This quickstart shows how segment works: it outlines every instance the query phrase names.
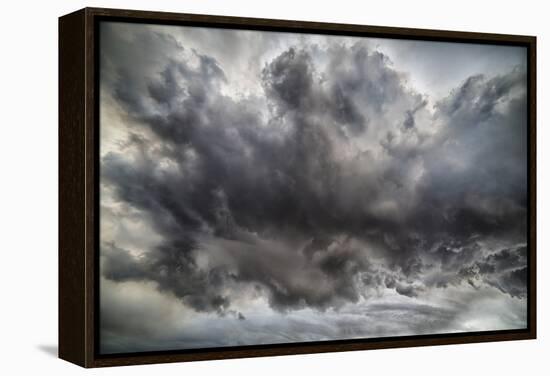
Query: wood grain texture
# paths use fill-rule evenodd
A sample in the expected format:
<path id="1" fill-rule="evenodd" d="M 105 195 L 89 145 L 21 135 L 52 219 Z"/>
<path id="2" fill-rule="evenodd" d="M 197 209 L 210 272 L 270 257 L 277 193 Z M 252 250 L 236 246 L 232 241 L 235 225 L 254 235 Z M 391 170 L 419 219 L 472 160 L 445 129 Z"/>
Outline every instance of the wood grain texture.
<path id="1" fill-rule="evenodd" d="M 96 75 L 99 68 L 98 59 L 96 59 L 96 33 L 93 16 L 87 11 L 84 18 L 85 26 L 84 34 L 85 38 L 84 60 L 85 72 L 85 147 L 85 203 L 86 207 L 85 216 L 85 245 L 86 249 L 85 256 L 85 283 L 86 287 L 85 302 L 85 332 L 86 338 L 85 347 L 86 367 L 92 367 L 98 341 L 96 336 L 98 324 L 97 317 L 99 302 L 99 292 L 95 290 L 98 288 L 99 268 L 96 264 L 99 259 L 99 169 L 99 140 L 98 136 L 99 124 L 99 94 L 97 90 L 99 83 L 96 79 Z"/>
<path id="2" fill-rule="evenodd" d="M 85 329 L 85 307 L 83 303 L 86 295 L 84 258 L 86 249 L 84 242 L 85 225 L 84 221 L 85 211 L 85 163 L 84 159 L 85 125 L 84 28 L 84 10 L 59 18 L 59 195 L 59 307 L 59 358 L 81 365 L 85 364 L 84 347 L 86 342 Z"/>
<path id="3" fill-rule="evenodd" d="M 163 12 L 129 10 L 101 8 L 86 8 L 87 12 L 96 17 L 107 17 L 111 19 L 118 18 L 125 21 L 145 22 L 149 21 L 157 23 L 174 24 L 179 25 L 187 23 L 203 23 L 210 26 L 248 29 L 257 30 L 279 30 L 310 33 L 323 33 L 335 35 L 343 35 L 372 36 L 405 39 L 434 40 L 453 42 L 476 42 L 488 44 L 523 44 L 535 38 L 530 36 L 440 30 L 364 25 L 271 19 L 241 17 Z"/>
<path id="4" fill-rule="evenodd" d="M 536 37 L 524 36 L 433 30 L 247 18 L 94 8 L 87 8 L 60 18 L 59 23 L 59 357 L 85 367 L 94 367 L 282 355 L 468 343 L 530 339 L 536 339 Z M 259 30 L 273 30 L 306 33 L 317 33 L 442 41 L 516 45 L 527 47 L 529 52 L 529 120 L 529 285 L 528 328 L 524 330 L 373 339 L 242 347 L 116 355 L 102 355 L 98 353 L 99 330 L 98 325 L 99 282 L 98 261 L 99 207 L 98 203 L 99 165 L 98 41 L 97 23 L 101 20 L 204 26 Z"/>

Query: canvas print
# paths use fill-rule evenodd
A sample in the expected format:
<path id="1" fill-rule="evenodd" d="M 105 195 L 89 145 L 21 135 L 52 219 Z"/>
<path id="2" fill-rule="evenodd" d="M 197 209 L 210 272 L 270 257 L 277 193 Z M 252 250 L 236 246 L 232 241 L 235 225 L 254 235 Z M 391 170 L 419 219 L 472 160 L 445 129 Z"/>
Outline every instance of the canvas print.
<path id="1" fill-rule="evenodd" d="M 527 109 L 527 52 L 525 47 L 463 43 L 102 21 L 99 25 L 100 242 L 99 249 L 99 352 L 106 354 L 430 335 L 523 329 L 527 327 L 528 126 Z"/>

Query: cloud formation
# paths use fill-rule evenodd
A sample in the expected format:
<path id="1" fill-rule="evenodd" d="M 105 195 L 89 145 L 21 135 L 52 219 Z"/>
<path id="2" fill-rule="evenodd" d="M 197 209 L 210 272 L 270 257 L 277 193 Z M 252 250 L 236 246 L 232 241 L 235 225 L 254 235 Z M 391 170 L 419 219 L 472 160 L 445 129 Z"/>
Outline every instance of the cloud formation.
<path id="1" fill-rule="evenodd" d="M 136 241 L 136 236 L 109 223 L 103 224 L 109 231 L 102 231 L 101 274 L 110 283 L 146 283 L 195 312 L 248 321 L 247 302 L 263 298 L 271 311 L 288 316 L 305 310 L 330 316 L 389 294 L 406 300 L 396 305 L 384 302 L 371 305 L 377 314 L 400 311 L 431 312 L 439 331 L 444 331 L 459 314 L 459 306 L 441 307 L 420 303 L 449 289 L 499 296 L 504 300 L 526 300 L 526 152 L 526 69 L 520 65 L 505 74 L 493 76 L 481 74 L 465 78 L 459 86 L 429 107 L 429 99 L 407 84 L 407 75 L 394 69 L 391 58 L 359 38 L 350 42 L 327 36 L 323 43 L 292 42 L 268 33 L 274 53 L 257 52 L 263 59 L 254 79 L 259 84 L 243 94 L 231 89 L 240 85 L 228 72 L 235 72 L 230 60 L 221 61 L 181 42 L 175 35 L 150 28 L 103 24 L 101 33 L 101 104 L 112 111 L 102 117 L 102 128 L 118 128 L 118 142 L 101 144 L 102 218 L 128 218 L 154 234 L 155 242 Z M 359 330 L 359 335 L 396 335 L 389 327 L 374 334 Z M 227 39 L 240 47 L 244 37 Z M 102 313 L 111 318 L 108 305 L 102 305 Z M 343 337 L 329 331 L 323 338 Z"/>

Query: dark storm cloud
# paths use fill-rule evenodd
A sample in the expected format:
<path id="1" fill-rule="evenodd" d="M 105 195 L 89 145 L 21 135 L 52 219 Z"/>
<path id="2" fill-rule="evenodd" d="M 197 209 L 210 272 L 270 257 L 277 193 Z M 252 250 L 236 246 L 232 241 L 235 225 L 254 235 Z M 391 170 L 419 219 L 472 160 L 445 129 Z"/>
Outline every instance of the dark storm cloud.
<path id="1" fill-rule="evenodd" d="M 483 281 L 490 285 L 495 287 L 513 297 L 526 297 L 527 287 L 527 273 L 526 246 L 509 249 L 504 249 L 499 252 L 490 255 L 479 261 L 477 261 L 473 264 L 462 268 L 458 274 L 467 279 L 470 283 L 475 285 L 475 281 Z"/>
<path id="2" fill-rule="evenodd" d="M 229 303 L 225 297 L 219 294 L 220 287 L 226 277 L 226 271 L 213 269 L 203 272 L 197 271 L 197 266 L 195 262 L 185 251 L 187 244 L 181 244 L 173 246 L 163 245 L 155 254 L 148 257 L 136 258 L 127 251 L 108 244 L 103 246 L 102 251 L 103 260 L 102 267 L 102 274 L 107 278 L 114 281 L 137 280 L 151 280 L 157 283 L 160 290 L 172 293 L 188 305 L 199 311 L 215 311 L 219 313 L 226 313 Z"/>
<path id="3" fill-rule="evenodd" d="M 284 52 L 270 63 L 263 72 L 263 80 L 269 94 L 272 95 L 283 108 L 282 111 L 289 110 L 310 106 L 316 104 L 309 102 L 317 100 L 317 98 L 311 98 L 313 87 L 313 77 L 311 57 L 304 51 L 296 51 L 293 47 Z"/>
<path id="4" fill-rule="evenodd" d="M 324 310 L 357 301 L 371 289 L 389 288 L 413 300 L 429 288 L 441 288 L 467 281 L 474 286 L 483 282 L 515 297 L 524 297 L 525 259 L 503 249 L 487 257 L 482 245 L 489 240 L 513 244 L 525 242 L 526 216 L 526 123 L 525 72 L 519 70 L 489 79 L 482 76 L 471 77 L 436 105 L 436 114 L 429 114 L 424 97 L 407 89 L 400 74 L 392 69 L 388 57 L 359 42 L 349 49 L 337 44 L 320 52 L 292 46 L 265 64 L 261 76 L 264 98 L 229 96 L 222 89 L 232 79 L 216 59 L 179 46 L 175 40 L 152 32 L 125 40 L 123 52 L 110 51 L 111 38 L 121 38 L 107 29 L 101 34 L 107 48 L 101 60 L 104 88 L 133 120 L 127 145 L 135 157 L 112 151 L 102 157 L 102 182 L 114 190 L 116 199 L 150 215 L 151 225 L 164 239 L 161 245 L 143 251 L 139 258 L 113 244 L 102 244 L 102 274 L 113 281 L 154 281 L 160 290 L 169 292 L 199 312 L 231 313 L 232 298 L 244 284 L 266 294 L 272 309 L 283 311 L 309 307 Z M 327 62 L 323 66 L 317 62 L 315 54 L 322 54 Z M 425 121 L 437 128 L 437 132 L 426 132 Z M 354 147 L 357 138 L 365 145 Z M 155 56 L 145 56 L 154 48 Z"/>
<path id="5" fill-rule="evenodd" d="M 415 119 L 414 117 L 416 113 L 417 112 L 428 104 L 426 100 L 422 100 L 415 108 L 411 110 L 407 110 L 405 114 L 405 119 L 403 123 L 403 127 L 407 129 L 409 129 L 415 126 Z"/>

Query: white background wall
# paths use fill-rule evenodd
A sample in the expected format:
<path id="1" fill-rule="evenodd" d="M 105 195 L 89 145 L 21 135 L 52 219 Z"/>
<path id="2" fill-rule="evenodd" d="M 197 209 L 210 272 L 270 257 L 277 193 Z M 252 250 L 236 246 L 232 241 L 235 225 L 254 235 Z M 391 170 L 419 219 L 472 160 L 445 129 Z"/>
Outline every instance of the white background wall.
<path id="1" fill-rule="evenodd" d="M 544 1 L 423 1 L 361 1 L 345 0 L 329 1 L 267 0 L 261 1 L 233 0 L 187 0 L 35 1 L 3 1 L 0 38 L 0 89 L 2 94 L 0 110 L 0 290 L 0 375 L 43 374 L 57 375 L 86 373 L 90 375 L 149 375 L 153 373 L 168 375 L 209 375 L 228 374 L 251 375 L 298 375 L 304 373 L 319 375 L 343 374 L 349 372 L 377 375 L 482 375 L 547 374 L 550 345 L 550 327 L 548 322 L 550 270 L 547 253 L 550 238 L 546 220 L 550 207 L 550 175 L 545 163 L 550 162 L 550 148 L 544 146 L 550 139 L 549 129 L 545 125 L 548 120 L 548 77 L 550 38 L 548 15 Z M 138 9 L 348 23 L 535 35 L 538 39 L 538 202 L 539 340 L 531 341 L 432 347 L 203 362 L 90 370 L 86 371 L 56 358 L 57 344 L 57 17 L 85 6 Z"/>

